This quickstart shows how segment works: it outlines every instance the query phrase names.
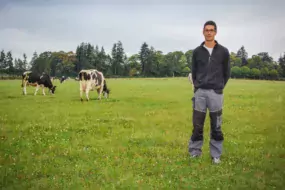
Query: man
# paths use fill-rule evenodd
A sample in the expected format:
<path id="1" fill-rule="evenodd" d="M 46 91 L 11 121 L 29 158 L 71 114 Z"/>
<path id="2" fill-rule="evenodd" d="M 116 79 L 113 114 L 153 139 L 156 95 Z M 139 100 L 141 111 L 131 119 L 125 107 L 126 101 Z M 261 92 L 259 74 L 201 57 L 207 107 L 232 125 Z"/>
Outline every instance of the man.
<path id="1" fill-rule="evenodd" d="M 222 147 L 224 139 L 223 133 L 221 129 L 223 100 L 223 90 L 227 83 L 230 77 L 230 55 L 228 49 L 224 47 L 215 40 L 215 37 L 217 33 L 217 27 L 214 21 L 208 21 L 204 24 L 203 33 L 205 41 L 193 51 L 192 62 L 192 77 L 194 88 L 194 97 L 192 98 L 193 104 L 193 128 L 191 137 L 189 143 L 189 152 L 192 157 L 199 157 L 202 153 L 204 123 L 207 111 L 209 108 L 209 113 L 211 126 L 210 145 L 210 152 L 213 163 L 217 164 L 220 163 L 220 159 L 222 152 Z"/>

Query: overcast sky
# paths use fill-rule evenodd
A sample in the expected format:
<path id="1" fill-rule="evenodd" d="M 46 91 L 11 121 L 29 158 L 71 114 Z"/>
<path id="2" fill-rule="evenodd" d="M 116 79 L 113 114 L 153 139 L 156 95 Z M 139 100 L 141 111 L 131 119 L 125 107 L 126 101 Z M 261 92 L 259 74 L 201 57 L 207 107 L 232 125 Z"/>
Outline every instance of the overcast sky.
<path id="1" fill-rule="evenodd" d="M 166 53 L 172 51 L 185 51 L 197 47 L 204 39 L 202 33 L 203 24 L 208 20 L 213 20 L 217 23 L 218 29 L 216 40 L 231 51 L 236 52 L 243 44 L 250 56 L 267 50 L 276 61 L 281 53 L 285 52 L 285 1 L 279 0 L 239 0 L 231 3 L 227 0 L 203 1 L 179 0 L 175 1 L 165 0 L 144 1 L 128 0 L 15 0 L 0 0 L 0 49 L 7 51 L 11 50 L 14 57 L 21 57 L 23 53 L 27 54 L 29 61 L 33 52 L 54 51 L 74 51 L 81 42 L 89 42 L 94 45 L 104 46 L 106 52 L 109 53 L 113 44 L 119 40 L 123 43 L 123 48 L 128 55 L 138 52 L 143 42 L 147 42 L 151 46 Z"/>

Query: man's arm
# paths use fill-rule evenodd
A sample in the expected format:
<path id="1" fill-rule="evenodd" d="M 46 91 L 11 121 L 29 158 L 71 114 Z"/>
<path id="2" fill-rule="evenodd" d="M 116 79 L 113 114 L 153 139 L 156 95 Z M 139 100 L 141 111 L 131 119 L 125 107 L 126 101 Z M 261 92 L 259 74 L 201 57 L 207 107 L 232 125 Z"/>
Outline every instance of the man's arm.
<path id="1" fill-rule="evenodd" d="M 231 72 L 230 61 L 230 54 L 228 50 L 229 49 L 226 49 L 226 53 L 224 63 L 224 72 L 223 70 L 224 78 L 224 85 L 225 87 L 230 77 Z"/>
<path id="2" fill-rule="evenodd" d="M 192 69 L 191 73 L 192 71 L 192 76 L 193 86 L 196 87 L 194 86 L 196 79 L 196 69 L 197 71 L 196 64 L 196 55 L 195 50 L 193 50 L 192 57 Z"/>

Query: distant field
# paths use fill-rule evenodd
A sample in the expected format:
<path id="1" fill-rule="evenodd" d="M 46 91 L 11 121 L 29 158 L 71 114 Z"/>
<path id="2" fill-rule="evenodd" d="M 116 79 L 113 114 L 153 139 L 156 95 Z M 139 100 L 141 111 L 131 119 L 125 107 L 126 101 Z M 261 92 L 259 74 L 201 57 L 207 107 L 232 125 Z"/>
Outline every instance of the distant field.
<path id="1" fill-rule="evenodd" d="M 42 96 L 40 89 L 37 96 L 33 96 L 35 88 L 30 86 L 27 90 L 28 95 L 23 97 L 19 81 L 0 81 L 0 139 L 1 143 L 0 154 L 0 189 L 100 189 L 251 189 L 285 189 L 285 82 L 238 80 L 230 80 L 225 90 L 224 100 L 223 129 L 225 136 L 224 150 L 221 165 L 212 165 L 209 153 L 209 116 L 207 115 L 205 126 L 205 141 L 202 159 L 191 161 L 188 156 L 188 142 L 192 129 L 192 105 L 191 100 L 193 93 L 187 78 L 168 79 L 108 79 L 107 83 L 111 89 L 110 99 L 95 100 L 97 96 L 96 92 L 91 92 L 91 101 L 81 103 L 79 96 L 79 85 L 77 81 L 71 80 L 63 84 L 56 82 L 58 86 L 54 96 Z"/>

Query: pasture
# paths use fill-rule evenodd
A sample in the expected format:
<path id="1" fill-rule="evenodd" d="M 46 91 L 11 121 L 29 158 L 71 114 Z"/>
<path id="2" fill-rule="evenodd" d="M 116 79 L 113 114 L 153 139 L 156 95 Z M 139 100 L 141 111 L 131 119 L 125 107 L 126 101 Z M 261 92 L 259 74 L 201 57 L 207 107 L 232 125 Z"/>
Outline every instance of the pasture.
<path id="1" fill-rule="evenodd" d="M 1 133 L 0 164 L 0 189 L 143 189 L 283 189 L 285 184 L 285 82 L 237 80 L 232 79 L 228 82 L 224 96 L 223 123 L 222 127 L 225 137 L 222 161 L 221 165 L 212 165 L 209 153 L 209 128 L 210 124 L 208 113 L 205 124 L 203 154 L 200 159 L 192 160 L 188 157 L 188 143 L 192 128 L 192 104 L 191 100 L 193 93 L 189 82 L 186 78 L 150 79 L 107 79 L 108 86 L 111 90 L 110 99 L 97 101 L 97 92 L 90 92 L 91 101 L 80 103 L 79 92 L 79 83 L 73 80 L 69 80 L 62 84 L 56 81 L 57 88 L 54 96 L 49 95 L 46 89 L 46 96 L 42 96 L 40 89 L 37 96 L 33 95 L 35 87 L 27 87 L 28 96 L 22 96 L 21 81 L 0 81 L 0 127 Z"/>

